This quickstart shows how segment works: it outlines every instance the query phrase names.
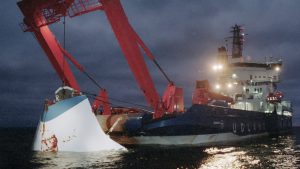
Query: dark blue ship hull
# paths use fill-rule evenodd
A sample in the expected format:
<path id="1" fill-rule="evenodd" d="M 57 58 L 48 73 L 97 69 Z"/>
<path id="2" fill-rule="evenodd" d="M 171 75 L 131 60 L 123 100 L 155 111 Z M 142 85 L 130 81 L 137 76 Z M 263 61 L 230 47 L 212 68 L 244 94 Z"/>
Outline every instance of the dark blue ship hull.
<path id="1" fill-rule="evenodd" d="M 192 138 L 187 136 L 193 136 L 195 140 L 191 140 L 197 144 L 196 136 L 207 136 L 204 138 L 197 138 L 200 139 L 204 139 L 214 137 L 213 141 L 217 142 L 220 141 L 225 141 L 231 137 L 239 138 L 246 138 L 250 136 L 262 135 L 272 133 L 277 133 L 281 131 L 286 131 L 292 128 L 292 118 L 287 116 L 279 115 L 276 112 L 272 113 L 266 113 L 234 109 L 224 107 L 203 105 L 194 105 L 184 113 L 178 114 L 167 115 L 159 119 L 152 119 L 151 115 L 146 114 L 142 117 L 130 117 L 125 124 L 125 136 L 132 139 L 131 140 L 132 144 L 142 144 L 146 142 L 145 144 L 159 144 L 167 139 L 175 139 L 180 142 L 178 139 L 190 139 Z M 153 138 L 162 140 L 156 142 Z M 222 138 L 218 138 L 218 135 L 222 135 Z"/>

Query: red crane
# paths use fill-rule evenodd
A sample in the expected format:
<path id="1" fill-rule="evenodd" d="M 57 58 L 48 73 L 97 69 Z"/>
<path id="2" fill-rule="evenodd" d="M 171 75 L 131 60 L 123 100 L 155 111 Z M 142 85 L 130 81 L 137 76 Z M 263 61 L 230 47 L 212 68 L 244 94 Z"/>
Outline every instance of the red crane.
<path id="1" fill-rule="evenodd" d="M 80 71 L 86 73 L 82 66 L 80 66 L 77 62 L 58 42 L 48 26 L 53 23 L 60 21 L 61 18 L 66 16 L 73 17 L 94 11 L 102 10 L 105 13 L 130 68 L 136 80 L 148 103 L 154 109 L 154 117 L 157 118 L 161 117 L 164 113 L 183 112 L 184 110 L 183 97 L 183 89 L 176 87 L 161 68 L 151 52 L 133 29 L 129 22 L 122 6 L 120 0 L 23 0 L 18 3 L 18 5 L 24 15 L 24 31 L 28 31 L 33 32 L 38 41 L 42 47 L 51 63 L 64 84 L 80 91 L 80 88 L 70 68 L 65 59 L 65 57 L 71 61 Z M 151 61 L 156 65 L 166 78 L 169 83 L 162 98 L 158 93 L 145 63 L 141 50 L 141 48 Z M 97 109 L 101 105 L 105 107 L 104 114 L 110 114 L 107 93 L 102 87 L 98 97 L 93 104 L 93 108 Z"/>

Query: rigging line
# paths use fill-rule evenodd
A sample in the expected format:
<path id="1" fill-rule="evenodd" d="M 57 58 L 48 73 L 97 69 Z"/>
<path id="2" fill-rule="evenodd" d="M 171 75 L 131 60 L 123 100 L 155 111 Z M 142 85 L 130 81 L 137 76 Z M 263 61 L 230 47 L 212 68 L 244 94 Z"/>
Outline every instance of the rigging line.
<path id="1" fill-rule="evenodd" d="M 109 98 L 109 99 L 117 102 L 124 103 L 136 106 L 145 108 L 150 109 L 151 109 L 151 107 L 139 104 L 129 102 L 120 100 L 119 99 Z M 96 98 L 98 97 L 102 97 L 100 96 L 96 96 L 93 94 L 89 95 L 93 97 L 97 100 Z"/>
<path id="2" fill-rule="evenodd" d="M 61 51 L 62 50 L 64 57 L 70 61 L 80 72 L 84 73 L 84 75 L 88 77 L 98 88 L 103 89 L 104 89 L 104 88 L 100 86 L 98 82 L 83 68 L 85 67 L 83 67 L 68 53 L 64 48 L 60 47 Z"/>
<path id="3" fill-rule="evenodd" d="M 99 89 L 103 90 L 104 88 L 100 86 L 100 85 L 89 73 L 84 70 L 82 72 L 96 85 Z"/>
<path id="4" fill-rule="evenodd" d="M 153 61 L 158 68 L 164 76 L 168 81 L 169 83 L 173 83 L 174 82 L 170 80 L 170 79 L 162 68 L 155 59 Z"/>
<path id="5" fill-rule="evenodd" d="M 109 102 L 104 101 L 100 99 L 95 98 L 91 96 L 86 96 L 89 98 L 94 99 L 99 101 L 103 101 L 101 102 L 112 105 L 118 107 L 123 107 L 120 105 Z"/>
<path id="6" fill-rule="evenodd" d="M 63 21 L 63 47 L 65 51 L 66 49 L 66 22 L 65 18 L 66 18 L 64 14 Z M 62 82 L 64 87 L 66 85 L 65 82 L 66 81 L 65 76 L 66 76 L 65 73 L 65 55 L 63 52 L 63 67 L 62 65 L 63 69 L 63 74 L 64 76 Z M 65 6 L 65 1 L 64 4 Z"/>
<path id="7" fill-rule="evenodd" d="M 172 82 L 170 79 L 160 65 L 159 65 L 151 51 L 149 49 L 142 40 L 132 27 L 130 25 L 131 32 L 133 32 L 137 42 L 139 46 L 140 47 L 141 47 L 150 60 L 154 62 L 154 63 L 158 68 L 167 80 L 168 82 L 173 84 L 173 80 Z"/>
<path id="8" fill-rule="evenodd" d="M 126 101 L 124 101 L 117 99 L 109 97 L 107 97 L 111 100 L 115 100 L 113 101 L 124 103 L 131 104 L 132 105 L 141 107 L 146 108 L 152 108 L 149 106 L 143 105 L 130 102 Z M 104 98 L 102 96 L 98 96 L 95 94 L 87 92 L 81 91 L 83 93 L 87 95 L 88 95 L 92 96 L 96 98 L 96 97 L 100 97 Z"/>
<path id="9" fill-rule="evenodd" d="M 101 102 L 112 105 L 118 107 L 124 107 L 124 106 L 117 104 L 105 101 L 102 100 L 94 97 L 92 96 L 86 96 L 89 98 L 94 99 L 99 101 L 103 101 Z M 151 112 L 151 111 L 140 108 L 137 109 L 139 109 L 147 112 Z"/>
<path id="10" fill-rule="evenodd" d="M 91 96 L 86 96 L 89 98 L 101 101 L 104 103 L 105 103 L 118 107 L 131 108 L 135 109 L 139 109 L 140 110 L 148 113 L 152 113 L 153 112 L 142 108 L 126 107 L 125 107 L 121 105 L 115 104 L 110 102 L 106 102 L 100 99 L 95 98 Z"/>
<path id="11" fill-rule="evenodd" d="M 65 58 L 69 59 L 74 65 L 90 79 L 99 89 L 103 90 L 104 88 L 101 86 L 100 85 L 89 73 L 85 71 L 85 69 L 81 68 L 83 69 L 78 68 L 77 64 L 75 63 L 74 62 L 71 56 L 67 56 L 65 55 L 69 55 L 66 50 L 66 17 L 64 14 L 63 21 L 63 52 L 64 50 L 63 55 L 63 74 L 65 75 L 64 69 L 65 65 Z M 63 83 L 65 83 L 65 79 L 64 78 Z"/>
<path id="12" fill-rule="evenodd" d="M 66 18 L 64 15 L 63 22 L 63 47 L 66 51 L 66 41 L 65 43 L 66 39 L 66 22 L 65 18 Z"/>

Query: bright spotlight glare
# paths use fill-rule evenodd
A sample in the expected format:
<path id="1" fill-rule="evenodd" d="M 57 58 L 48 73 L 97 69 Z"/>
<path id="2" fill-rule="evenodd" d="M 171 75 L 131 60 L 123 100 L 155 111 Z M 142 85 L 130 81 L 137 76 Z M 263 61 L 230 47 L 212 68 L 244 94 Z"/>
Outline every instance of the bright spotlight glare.
<path id="1" fill-rule="evenodd" d="M 220 89 L 220 85 L 218 84 L 217 83 L 215 87 L 218 91 Z"/>
<path id="2" fill-rule="evenodd" d="M 213 71 L 214 69 L 216 71 L 218 68 L 217 64 L 216 66 L 215 64 L 213 67 Z"/>
<path id="3" fill-rule="evenodd" d="M 218 65 L 218 69 L 220 70 L 223 69 L 223 65 Z"/>
<path id="4" fill-rule="evenodd" d="M 227 86 L 228 88 L 232 88 L 232 84 L 230 83 L 228 83 Z"/>
<path id="5" fill-rule="evenodd" d="M 278 65 L 276 68 L 275 66 L 275 71 L 279 72 L 280 71 L 280 67 Z"/>
<path id="6" fill-rule="evenodd" d="M 214 71 L 218 71 L 223 69 L 223 65 L 219 64 L 215 64 L 217 65 L 213 65 L 213 67 L 212 67 Z"/>
<path id="7" fill-rule="evenodd" d="M 232 74 L 232 78 L 236 78 L 238 76 L 236 74 Z"/>

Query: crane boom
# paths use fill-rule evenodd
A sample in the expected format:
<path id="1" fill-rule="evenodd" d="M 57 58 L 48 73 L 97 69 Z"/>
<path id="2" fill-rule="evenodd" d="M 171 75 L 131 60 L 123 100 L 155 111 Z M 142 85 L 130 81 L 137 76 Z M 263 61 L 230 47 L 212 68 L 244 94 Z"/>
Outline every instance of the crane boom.
<path id="1" fill-rule="evenodd" d="M 18 4 L 24 15 L 25 30 L 33 32 L 46 53 L 50 61 L 62 80 L 69 86 L 79 90 L 79 86 L 67 63 L 64 59 L 64 55 L 67 55 L 76 66 L 77 68 L 81 69 L 82 67 L 68 54 L 66 50 L 61 47 L 48 27 L 48 25 L 59 21 L 61 17 L 68 15 L 71 17 L 79 16 L 97 10 L 103 10 L 119 43 L 120 47 L 135 78 L 148 103 L 154 110 L 154 117 L 157 118 L 161 117 L 164 113 L 183 112 L 184 108 L 183 103 L 183 89 L 176 87 L 161 68 L 151 52 L 134 30 L 130 24 L 122 6 L 120 0 L 36 0 L 21 0 Z M 165 76 L 169 83 L 162 97 L 158 94 L 144 59 L 141 49 L 145 52 L 145 54 L 149 57 Z M 106 91 L 102 89 L 99 94 L 99 97 L 103 96 L 107 97 Z M 107 107 L 104 103 L 99 103 L 99 101 L 95 101 L 94 106 L 104 105 Z"/>
<path id="2" fill-rule="evenodd" d="M 144 94 L 148 103 L 155 109 L 153 110 L 158 110 L 160 101 L 160 97 L 156 90 L 152 79 L 148 70 L 142 54 L 136 39 L 135 33 L 130 25 L 123 9 L 119 0 L 100 0 L 104 8 L 104 11 L 109 21 L 122 50 L 123 53 L 126 58 L 127 62 L 130 67 L 135 78 L 139 85 L 141 90 Z"/>

